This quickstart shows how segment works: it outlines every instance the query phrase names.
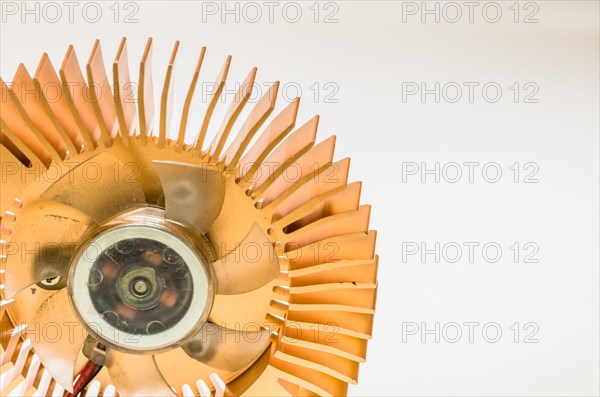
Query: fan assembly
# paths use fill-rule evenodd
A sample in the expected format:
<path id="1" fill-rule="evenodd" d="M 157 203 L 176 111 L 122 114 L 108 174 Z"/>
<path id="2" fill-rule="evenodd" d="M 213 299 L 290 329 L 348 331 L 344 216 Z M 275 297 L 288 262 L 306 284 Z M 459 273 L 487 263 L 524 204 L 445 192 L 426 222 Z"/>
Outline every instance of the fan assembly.
<path id="1" fill-rule="evenodd" d="M 375 254 L 375 232 L 369 230 L 370 206 L 360 204 L 360 182 L 348 183 L 349 159 L 334 161 L 335 136 L 316 144 L 317 116 L 296 127 L 299 98 L 285 105 L 273 118 L 279 83 L 273 83 L 243 118 L 238 117 L 251 99 L 257 68 L 253 68 L 240 86 L 212 140 L 211 118 L 224 89 L 231 58 L 227 58 L 204 105 L 199 131 L 191 131 L 190 117 L 198 112 L 191 102 L 198 93 L 200 71 L 206 50 L 202 48 L 176 129 L 171 122 L 173 94 L 173 68 L 178 48 L 175 44 L 155 113 L 152 67 L 152 39 L 148 40 L 139 68 L 139 82 L 131 81 L 125 38 L 107 74 L 100 45 L 97 40 L 83 72 L 71 45 L 58 72 L 45 53 L 33 77 L 21 64 L 11 82 L 1 81 L 1 142 L 0 317 L 1 321 L 0 392 L 8 396 L 56 396 L 71 395 L 102 396 L 345 395 L 349 384 L 357 383 L 359 364 L 365 361 L 367 341 L 371 338 L 377 287 L 377 258 Z"/>

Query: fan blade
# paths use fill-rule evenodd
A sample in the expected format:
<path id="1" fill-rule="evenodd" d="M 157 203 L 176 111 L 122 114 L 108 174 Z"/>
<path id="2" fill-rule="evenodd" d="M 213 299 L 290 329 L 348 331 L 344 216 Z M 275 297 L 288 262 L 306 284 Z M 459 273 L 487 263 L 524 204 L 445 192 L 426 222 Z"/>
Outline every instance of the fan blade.
<path id="1" fill-rule="evenodd" d="M 40 337 L 31 338 L 32 345 L 45 367 L 59 384 L 65 389 L 72 392 L 73 386 L 74 368 L 85 339 L 85 335 L 77 317 L 72 310 L 67 293 L 67 289 L 62 289 L 45 300 L 34 315 L 31 327 L 50 329 L 55 328 L 57 334 L 56 338 L 44 331 Z"/>
<path id="2" fill-rule="evenodd" d="M 242 242 L 232 251 L 213 263 L 213 268 L 217 281 L 217 294 L 229 295 L 245 293 L 259 288 L 268 283 L 278 276 L 280 272 L 280 265 L 272 244 L 268 237 L 256 222 L 250 230 Z"/>
<path id="3" fill-rule="evenodd" d="M 53 250 L 58 247 L 60 257 L 53 263 L 49 263 L 36 257 L 31 266 L 27 267 L 20 263 L 9 266 L 12 270 L 5 275 L 6 283 L 5 290 L 8 298 L 13 298 L 18 293 L 28 287 L 46 280 L 54 280 L 57 282 L 47 286 L 44 289 L 60 289 L 66 287 L 66 280 L 69 268 L 70 257 L 64 254 L 66 250 L 71 251 L 72 247 L 68 245 L 61 245 L 57 244 L 56 247 L 52 247 Z M 40 256 L 45 255 L 46 247 L 40 247 L 36 254 Z M 60 276 L 60 279 L 55 278 Z"/>
<path id="4" fill-rule="evenodd" d="M 181 348 L 191 357 L 215 368 L 231 371 L 236 371 L 245 368 L 257 360 L 270 343 L 271 332 L 267 329 L 246 331 L 247 330 L 235 330 L 229 329 L 207 322 L 199 332 Z"/>
<path id="5" fill-rule="evenodd" d="M 164 191 L 166 208 L 165 217 L 170 220 L 184 225 L 204 234 L 208 231 L 210 227 L 219 215 L 222 207 L 225 195 L 225 181 L 221 173 L 215 168 L 170 161 L 152 161 L 159 177 Z"/>
<path id="6" fill-rule="evenodd" d="M 75 167 L 63 176 L 46 190 L 40 197 L 60 202 L 78 209 L 92 218 L 96 223 L 101 223 L 119 213 L 145 203 L 145 197 L 140 182 L 132 173 L 131 164 L 123 162 L 108 153 L 104 152 L 91 158 Z"/>
<path id="7" fill-rule="evenodd" d="M 0 241 L 0 246 L 7 255 L 5 281 L 5 298 L 11 298 L 24 289 L 45 280 L 60 276 L 62 277 L 56 285 L 44 288 L 57 290 L 65 287 L 66 277 L 72 254 L 75 249 L 77 242 L 88 226 L 89 220 L 86 216 L 76 217 L 64 210 L 68 209 L 71 213 L 76 212 L 60 203 L 50 201 L 40 200 L 36 203 L 28 206 L 28 211 L 21 213 L 19 223 L 13 232 L 13 240 L 21 243 L 4 246 Z"/>
<path id="8" fill-rule="evenodd" d="M 157 367 L 154 356 L 150 355 L 143 355 L 131 354 L 119 352 L 110 348 L 107 352 L 106 362 L 112 383 L 121 397 L 140 396 L 158 396 L 165 397 L 177 395 L 170 387 Z"/>

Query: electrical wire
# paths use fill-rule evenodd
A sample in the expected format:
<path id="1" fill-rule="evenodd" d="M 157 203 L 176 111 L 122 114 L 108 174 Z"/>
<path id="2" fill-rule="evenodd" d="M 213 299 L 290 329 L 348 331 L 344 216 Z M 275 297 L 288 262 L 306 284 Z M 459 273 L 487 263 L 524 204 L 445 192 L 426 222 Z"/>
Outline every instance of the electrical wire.
<path id="1" fill-rule="evenodd" d="M 66 393 L 64 397 L 76 397 L 95 377 L 100 371 L 104 366 L 97 364 L 93 361 L 89 360 L 83 368 L 74 384 L 73 389 L 73 393 Z"/>

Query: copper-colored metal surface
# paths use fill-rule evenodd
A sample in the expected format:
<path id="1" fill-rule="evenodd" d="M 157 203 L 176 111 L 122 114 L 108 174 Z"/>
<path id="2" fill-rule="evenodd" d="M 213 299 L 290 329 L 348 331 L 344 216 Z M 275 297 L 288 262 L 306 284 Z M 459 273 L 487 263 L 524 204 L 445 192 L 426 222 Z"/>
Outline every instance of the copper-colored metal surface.
<path id="1" fill-rule="evenodd" d="M 64 386 L 67 390 L 72 391 L 75 365 L 85 339 L 81 328 L 77 325 L 78 321 L 70 305 L 66 289 L 62 289 L 52 295 L 41 304 L 31 322 L 37 327 L 42 327 L 48 324 L 57 327 L 57 333 L 62 338 L 67 338 L 69 343 L 54 343 L 54 341 L 47 337 L 32 338 L 32 343 L 36 353 L 41 359 L 50 373 L 56 380 L 60 384 Z"/>
<path id="2" fill-rule="evenodd" d="M 180 42 L 176 42 L 169 59 L 160 59 L 167 67 L 155 121 L 154 84 L 152 73 L 152 38 L 148 41 L 138 68 L 130 69 L 126 41 L 123 37 L 110 69 L 106 70 L 99 40 L 95 43 L 84 71 L 71 45 L 58 73 L 45 53 L 33 78 L 22 64 L 9 86 L 1 80 L 0 151 L 1 180 L 0 218 L 0 389 L 4 395 L 63 395 L 92 354 L 88 343 L 99 343 L 104 367 L 86 389 L 92 394 L 131 396 L 180 395 L 220 396 L 345 395 L 349 384 L 357 383 L 359 364 L 365 362 L 368 342 L 372 335 L 377 291 L 376 233 L 369 230 L 370 206 L 360 204 L 361 182 L 348 183 L 350 159 L 337 160 L 334 155 L 336 136 L 317 142 L 318 115 L 298 123 L 299 97 L 275 111 L 279 82 L 274 82 L 255 104 L 250 101 L 258 70 L 254 67 L 240 84 L 220 123 L 210 123 L 215 109 L 219 106 L 232 58 L 227 56 L 211 93 L 205 96 L 199 131 L 190 131 L 190 117 L 198 113 L 193 100 L 198 93 L 205 48 L 201 48 L 178 123 L 173 118 L 175 62 Z M 103 339 L 78 321 L 83 318 L 70 296 L 69 270 L 78 265 L 75 253 L 93 230 L 110 227 L 111 219 L 140 209 L 164 214 L 164 220 L 204 242 L 206 265 L 215 281 L 214 296 L 210 296 L 202 322 L 196 321 L 195 335 L 154 353 L 122 351 L 103 346 Z M 245 106 L 252 106 L 244 120 L 237 121 Z M 130 71 L 139 71 L 138 83 L 132 82 Z"/>
<path id="3" fill-rule="evenodd" d="M 86 67 L 89 86 L 90 103 L 91 101 L 105 144 L 110 146 L 116 135 L 118 130 L 114 97 L 111 90 L 104 64 L 100 41 L 96 40 Z"/>
<path id="4" fill-rule="evenodd" d="M 153 356 L 135 356 L 122 353 L 111 349 L 108 355 L 107 353 L 106 364 L 110 374 L 112 382 L 114 382 L 116 388 L 123 396 L 150 396 L 155 395 L 168 397 L 176 395 L 163 377 L 157 365 Z M 130 376 L 131 372 L 135 372 L 135 376 Z"/>
<path id="5" fill-rule="evenodd" d="M 196 87 L 200 74 L 202 64 L 206 50 L 206 47 L 202 47 L 190 84 L 182 112 L 179 131 L 176 144 L 176 150 L 180 151 L 184 149 L 185 137 L 187 130 L 187 124 L 194 95 L 196 91 Z"/>
<path id="6" fill-rule="evenodd" d="M 87 96 L 87 84 L 85 80 L 77 57 L 73 46 L 69 46 L 59 72 L 63 87 L 63 93 L 67 99 L 68 106 L 74 117 L 83 128 L 84 139 L 93 146 L 96 147 L 101 136 L 100 126 L 99 125 L 100 121 L 95 115 L 92 103 Z"/>
<path id="7" fill-rule="evenodd" d="M 45 52 L 42 56 L 34 77 L 34 82 L 36 87 L 36 91 L 41 94 L 40 100 L 42 103 L 47 102 L 49 106 L 48 112 L 51 118 L 62 126 L 69 138 L 65 142 L 71 141 L 74 146 L 71 155 L 75 153 L 79 153 L 83 147 L 85 139 L 85 144 L 91 144 L 91 140 L 85 138 L 89 137 L 84 132 L 80 123 L 71 112 L 67 96 L 63 92 L 62 84 L 55 69 L 46 53 Z"/>
<path id="8" fill-rule="evenodd" d="M 195 143 L 194 150 L 196 153 L 200 153 L 203 149 L 204 142 L 213 112 L 219 100 L 222 91 L 225 85 L 226 79 L 228 74 L 231 61 L 231 56 L 228 56 L 215 82 L 216 89 L 211 94 L 206 111 L 205 110 L 203 122 Z"/>
<path id="9" fill-rule="evenodd" d="M 149 38 L 147 42 L 139 68 L 138 106 L 139 120 L 139 128 L 140 142 L 143 144 L 147 144 L 147 138 L 151 131 L 153 126 L 154 114 L 154 99 L 152 73 L 152 38 Z"/>
<path id="10" fill-rule="evenodd" d="M 119 124 L 119 134 L 121 139 L 125 145 L 129 145 L 129 136 L 133 133 L 134 123 L 136 116 L 136 107 L 133 100 L 134 96 L 134 86 L 131 81 L 128 60 L 126 38 L 122 39 L 113 64 L 113 74 L 115 107 Z"/>

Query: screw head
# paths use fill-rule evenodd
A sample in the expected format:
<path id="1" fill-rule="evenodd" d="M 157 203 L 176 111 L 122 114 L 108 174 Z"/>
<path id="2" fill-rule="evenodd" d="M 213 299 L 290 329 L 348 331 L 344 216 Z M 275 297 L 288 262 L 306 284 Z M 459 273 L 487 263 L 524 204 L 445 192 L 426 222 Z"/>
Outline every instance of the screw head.
<path id="1" fill-rule="evenodd" d="M 143 296 L 147 294 L 149 290 L 149 286 L 147 282 L 145 280 L 139 279 L 135 281 L 134 281 L 132 285 L 132 291 L 138 296 Z"/>

